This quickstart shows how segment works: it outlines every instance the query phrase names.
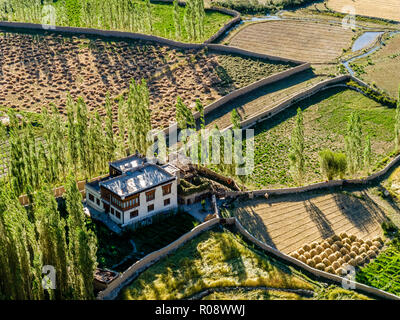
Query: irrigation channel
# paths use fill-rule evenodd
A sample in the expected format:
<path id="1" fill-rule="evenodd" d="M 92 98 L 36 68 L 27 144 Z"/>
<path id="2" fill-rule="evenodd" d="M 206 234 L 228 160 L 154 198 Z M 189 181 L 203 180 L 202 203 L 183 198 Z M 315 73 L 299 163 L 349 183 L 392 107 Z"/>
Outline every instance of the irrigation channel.
<path id="1" fill-rule="evenodd" d="M 358 51 L 364 49 L 372 44 L 377 41 L 376 45 L 366 52 L 355 56 L 349 59 L 341 61 L 342 64 L 348 71 L 352 76 L 355 76 L 355 71 L 351 68 L 350 64 L 356 60 L 363 58 L 370 55 L 381 48 L 384 43 L 382 37 L 386 32 L 366 32 L 360 36 L 354 43 L 352 48 L 352 52 Z M 387 32 L 390 37 L 391 36 L 400 33 L 400 31 Z"/>

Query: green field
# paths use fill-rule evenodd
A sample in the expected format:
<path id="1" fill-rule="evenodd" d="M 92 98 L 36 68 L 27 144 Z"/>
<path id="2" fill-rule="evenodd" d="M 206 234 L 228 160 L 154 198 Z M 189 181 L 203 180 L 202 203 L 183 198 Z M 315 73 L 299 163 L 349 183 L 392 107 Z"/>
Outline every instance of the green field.
<path id="1" fill-rule="evenodd" d="M 79 0 L 59 0 L 51 3 L 55 11 L 55 25 L 60 26 L 67 26 L 93 28 L 109 30 L 127 31 L 151 34 L 175 40 L 195 42 L 203 42 L 209 38 L 219 30 L 223 25 L 233 18 L 228 15 L 213 11 L 206 10 L 204 21 L 204 36 L 200 39 L 194 40 L 188 39 L 188 34 L 184 26 L 184 7 L 179 7 L 178 11 L 181 28 L 181 33 L 178 37 L 175 30 L 173 5 L 160 2 L 155 2 L 150 4 L 150 18 L 148 18 L 145 1 L 141 0 L 127 1 L 129 0 L 111 0 L 107 1 L 89 0 L 85 1 Z M 22 4 L 18 1 L 12 0 L 9 5 L 13 7 L 13 10 L 7 9 L 5 5 L 0 8 L 0 19 L 8 21 L 53 24 L 50 19 L 45 21 L 43 17 L 50 16 L 48 11 L 42 6 L 40 1 L 33 1 Z M 147 24 L 151 20 L 151 27 Z"/>
<path id="2" fill-rule="evenodd" d="M 267 186 L 293 186 L 294 182 L 289 172 L 289 162 L 288 158 L 290 146 L 290 138 L 294 125 L 294 118 L 298 107 L 302 108 L 304 119 L 306 171 L 304 184 L 325 180 L 321 177 L 318 153 L 323 149 L 328 148 L 334 151 L 344 151 L 344 136 L 349 116 L 354 110 L 360 113 L 364 139 L 369 134 L 371 138 L 373 167 L 388 154 L 392 151 L 393 147 L 395 109 L 387 108 L 355 91 L 338 87 L 329 89 L 318 93 L 307 99 L 301 101 L 278 115 L 259 124 L 255 128 L 255 168 L 250 180 L 253 187 L 259 188 Z"/>
<path id="3" fill-rule="evenodd" d="M 263 286 L 272 288 L 303 289 L 314 291 L 316 298 L 327 286 L 309 279 L 294 268 L 286 265 L 250 246 L 235 234 L 228 231 L 219 231 L 215 230 L 203 233 L 180 248 L 173 254 L 163 259 L 142 273 L 129 285 L 121 291 L 120 299 L 136 300 L 140 299 L 153 300 L 181 299 L 187 298 L 208 288 L 227 287 L 234 287 L 247 286 L 252 287 Z"/>
<path id="4" fill-rule="evenodd" d="M 365 284 L 400 296 L 400 244 L 398 240 L 392 243 L 389 248 L 385 250 L 373 261 L 357 272 L 356 277 L 357 281 Z"/>

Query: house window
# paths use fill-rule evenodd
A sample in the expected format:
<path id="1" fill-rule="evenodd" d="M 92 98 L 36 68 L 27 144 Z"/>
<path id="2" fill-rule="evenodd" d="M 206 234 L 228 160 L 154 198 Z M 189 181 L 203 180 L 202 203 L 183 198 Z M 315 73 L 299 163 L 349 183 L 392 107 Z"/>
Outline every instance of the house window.
<path id="1" fill-rule="evenodd" d="M 121 213 L 119 211 L 114 211 L 116 212 L 116 216 L 119 220 L 121 217 Z"/>
<path id="2" fill-rule="evenodd" d="M 111 208 L 111 214 L 114 215 L 114 208 Z"/>
<path id="3" fill-rule="evenodd" d="M 148 212 L 150 212 L 154 210 L 154 204 L 152 204 L 148 206 Z"/>
<path id="4" fill-rule="evenodd" d="M 155 190 L 151 190 L 151 191 L 146 192 L 146 200 L 147 202 L 151 201 L 155 199 Z"/>
<path id="5" fill-rule="evenodd" d="M 100 200 L 98 199 L 96 199 L 96 202 L 99 207 L 100 205 Z"/>
<path id="6" fill-rule="evenodd" d="M 166 206 L 170 205 L 170 198 L 166 199 L 164 201 L 164 206 Z"/>
<path id="7" fill-rule="evenodd" d="M 140 201 L 139 196 L 139 195 L 136 196 L 134 196 L 136 197 L 132 199 L 131 202 L 133 207 L 136 207 L 140 205 Z"/>
<path id="8" fill-rule="evenodd" d="M 93 195 L 89 193 L 88 196 L 90 201 L 93 202 L 94 202 L 94 196 Z"/>
<path id="9" fill-rule="evenodd" d="M 167 195 L 171 193 L 171 188 L 172 184 L 167 185 L 162 187 L 163 192 L 163 196 Z"/>
<path id="10" fill-rule="evenodd" d="M 130 215 L 130 219 L 132 219 L 138 216 L 138 210 L 135 210 L 131 212 Z"/>

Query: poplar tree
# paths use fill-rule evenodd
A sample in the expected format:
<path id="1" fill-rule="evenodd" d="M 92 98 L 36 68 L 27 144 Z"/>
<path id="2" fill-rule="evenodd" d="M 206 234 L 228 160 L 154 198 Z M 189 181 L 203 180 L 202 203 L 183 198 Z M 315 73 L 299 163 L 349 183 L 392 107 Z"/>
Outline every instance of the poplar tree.
<path id="1" fill-rule="evenodd" d="M 367 172 L 369 172 L 372 160 L 371 158 L 372 154 L 371 147 L 371 142 L 370 135 L 368 135 L 366 140 L 366 144 L 364 150 L 364 155 L 363 153 L 364 159 L 364 167 Z"/>
<path id="2" fill-rule="evenodd" d="M 345 139 L 345 144 L 346 156 L 348 164 L 347 166 L 350 173 L 354 174 L 357 170 L 362 164 L 362 136 L 361 121 L 360 116 L 357 112 L 352 112 L 350 116 L 347 128 L 347 133 Z"/>
<path id="3" fill-rule="evenodd" d="M 68 255 L 66 239 L 65 221 L 61 217 L 52 191 L 49 186 L 45 186 L 35 194 L 33 206 L 34 219 L 38 236 L 38 243 L 42 253 L 42 260 L 44 265 L 50 265 L 54 267 L 57 272 L 56 277 L 56 289 L 52 295 L 57 299 L 68 299 L 70 296 L 70 289 L 68 278 L 68 272 L 67 268 L 68 264 Z"/>
<path id="4" fill-rule="evenodd" d="M 173 16 L 174 20 L 175 36 L 177 40 L 181 39 L 181 26 L 179 14 L 179 9 L 178 0 L 174 0 L 173 3 Z"/>
<path id="5" fill-rule="evenodd" d="M 105 130 L 105 144 L 106 156 L 107 154 L 106 160 L 110 161 L 114 160 L 115 156 L 115 151 L 116 147 L 115 142 L 113 127 L 113 120 L 112 107 L 110 99 L 109 93 L 107 93 L 106 97 L 105 110 L 106 108 Z"/>
<path id="6" fill-rule="evenodd" d="M 68 93 L 66 106 L 67 112 L 67 132 L 68 154 L 68 161 L 71 166 L 73 166 L 75 172 L 76 172 L 78 163 L 79 156 L 78 151 L 78 146 L 76 129 L 75 122 L 75 104 L 72 99 Z"/>
<path id="7" fill-rule="evenodd" d="M 400 149 L 400 86 L 399 88 L 399 92 L 396 110 L 395 117 L 395 150 L 397 153 Z"/>
<path id="8" fill-rule="evenodd" d="M 80 164 L 80 168 L 84 171 L 82 172 L 87 176 L 88 174 L 88 165 L 89 167 L 88 158 L 88 112 L 86 104 L 81 96 L 79 97 L 76 103 L 76 136 L 78 152 Z"/>
<path id="9" fill-rule="evenodd" d="M 237 111 L 236 109 L 233 109 L 231 113 L 231 119 L 232 127 L 235 131 L 235 129 L 240 129 L 241 127 L 241 123 L 240 125 L 241 120 L 240 116 Z"/>
<path id="10" fill-rule="evenodd" d="M 125 157 L 126 155 L 125 135 L 126 127 L 126 121 L 125 117 L 126 111 L 125 100 L 121 97 L 118 104 L 118 156 L 121 157 Z"/>
<path id="11" fill-rule="evenodd" d="M 68 238 L 69 260 L 70 264 L 69 273 L 74 291 L 73 290 L 73 299 L 93 299 L 93 277 L 96 266 L 96 238 L 92 231 L 88 230 L 85 223 L 85 216 L 82 201 L 82 196 L 77 186 L 75 176 L 70 173 L 65 187 L 65 191 L 66 210 L 68 214 L 67 222 L 68 232 Z"/>
<path id="12" fill-rule="evenodd" d="M 295 122 L 295 126 L 292 133 L 291 138 L 291 148 L 289 156 L 290 166 L 290 171 L 293 178 L 296 184 L 300 185 L 303 180 L 305 168 L 305 163 L 304 148 L 305 150 L 304 141 L 304 129 L 303 116 L 301 108 L 297 108 L 297 114 Z"/>
<path id="13" fill-rule="evenodd" d="M 17 195 L 21 195 L 24 190 L 25 183 L 25 179 L 24 172 L 25 174 L 24 163 L 22 145 L 21 136 L 19 130 L 19 124 L 17 119 L 13 110 L 8 111 L 9 121 L 9 125 L 10 129 L 9 133 L 10 155 L 9 154 L 10 159 L 9 178 L 11 182 L 11 185 L 14 191 Z"/>

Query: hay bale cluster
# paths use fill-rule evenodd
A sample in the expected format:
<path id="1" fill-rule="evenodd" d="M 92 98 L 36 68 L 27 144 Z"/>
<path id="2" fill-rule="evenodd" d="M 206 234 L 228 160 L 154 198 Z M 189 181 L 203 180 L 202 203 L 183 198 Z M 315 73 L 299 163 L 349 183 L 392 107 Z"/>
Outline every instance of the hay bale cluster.
<path id="1" fill-rule="evenodd" d="M 377 256 L 384 243 L 382 239 L 379 237 L 372 240 L 362 240 L 353 235 L 348 236 L 345 232 L 339 235 L 335 235 L 321 242 L 314 242 L 310 244 L 306 244 L 301 248 L 291 254 L 292 257 L 305 263 L 314 268 L 324 271 L 339 275 L 343 275 L 346 265 L 357 266 L 361 266 Z"/>

